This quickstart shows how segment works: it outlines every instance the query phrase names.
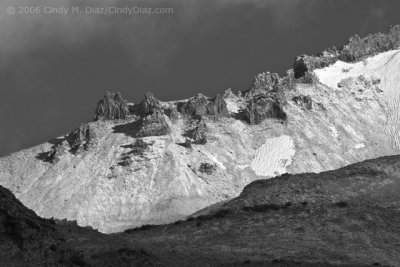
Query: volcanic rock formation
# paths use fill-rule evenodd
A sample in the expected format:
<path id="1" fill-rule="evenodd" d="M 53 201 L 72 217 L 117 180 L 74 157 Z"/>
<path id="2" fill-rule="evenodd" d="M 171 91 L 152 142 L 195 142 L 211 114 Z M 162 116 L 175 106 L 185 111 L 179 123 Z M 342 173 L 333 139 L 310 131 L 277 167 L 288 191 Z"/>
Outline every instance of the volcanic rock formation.
<path id="1" fill-rule="evenodd" d="M 252 85 L 249 90 L 245 92 L 246 105 L 236 117 L 246 121 L 251 124 L 259 124 L 267 118 L 285 121 L 287 117 L 282 107 L 286 100 L 285 98 L 284 91 L 291 88 L 284 88 L 285 84 L 283 82 L 284 80 L 280 78 L 278 74 L 266 72 L 267 73 L 262 73 L 256 76 Z"/>
<path id="2" fill-rule="evenodd" d="M 253 98 L 242 112 L 241 116 L 245 120 L 251 124 L 259 124 L 268 118 L 275 118 L 284 121 L 287 119 L 287 115 L 283 110 L 279 102 L 274 99 L 269 98 L 267 95 L 261 94 Z"/>
<path id="3" fill-rule="evenodd" d="M 167 121 L 169 119 L 163 113 L 159 111 L 156 111 L 149 115 L 148 115 L 140 120 L 140 124 L 138 132 L 135 137 L 159 136 L 169 134 L 171 131 Z"/>
<path id="4" fill-rule="evenodd" d="M 216 95 L 213 99 L 209 100 L 205 95 L 199 94 L 186 102 L 178 104 L 178 111 L 184 114 L 195 116 L 204 116 L 208 115 L 221 116 L 228 116 L 229 112 L 228 112 L 226 103 L 222 96 Z"/>
<path id="5" fill-rule="evenodd" d="M 205 122 L 205 120 L 200 117 L 200 119 L 195 122 L 195 124 L 194 128 L 187 131 L 186 136 L 190 138 L 189 140 L 191 140 L 190 143 L 200 144 L 204 144 L 208 141 L 206 139 L 207 126 Z"/>
<path id="6" fill-rule="evenodd" d="M 140 104 L 136 105 L 130 106 L 130 110 L 132 114 L 136 114 L 140 116 L 144 116 L 152 114 L 155 112 L 161 112 L 162 108 L 160 102 L 151 92 L 147 92 L 144 97 L 144 99 Z"/>
<path id="7" fill-rule="evenodd" d="M 96 120 L 103 120 L 124 119 L 129 113 L 129 108 L 127 102 L 122 97 L 121 93 L 106 92 L 104 98 L 98 102 L 94 118 Z"/>
<path id="8" fill-rule="evenodd" d="M 265 72 L 267 73 L 262 73 L 257 75 L 254 79 L 254 81 L 249 90 L 245 92 L 245 96 L 249 98 L 256 96 L 260 94 L 264 94 L 266 92 L 271 93 L 269 94 L 278 92 L 278 88 L 280 83 L 281 83 L 281 79 L 277 73 L 273 73 Z"/>

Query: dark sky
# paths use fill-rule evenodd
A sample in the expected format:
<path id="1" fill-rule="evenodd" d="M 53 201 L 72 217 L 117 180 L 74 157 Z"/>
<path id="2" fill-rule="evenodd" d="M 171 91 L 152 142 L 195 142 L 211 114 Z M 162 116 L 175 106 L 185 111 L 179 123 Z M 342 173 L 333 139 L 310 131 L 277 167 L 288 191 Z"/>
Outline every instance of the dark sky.
<path id="1" fill-rule="evenodd" d="M 396 0 L 232 0 L 211 1 L 193 0 L 171 1 L 152 1 L 58 0 L 1 0 L 0 8 L 0 156 L 41 143 L 54 137 L 62 135 L 76 128 L 83 122 L 91 120 L 97 102 L 106 90 L 119 91 L 129 100 L 136 103 L 141 101 L 145 92 L 149 90 L 162 100 L 182 99 L 200 92 L 211 96 L 230 87 L 235 91 L 248 89 L 255 74 L 265 71 L 283 73 L 291 67 L 294 57 L 301 54 L 315 54 L 332 45 L 340 46 L 353 34 L 365 35 L 370 32 L 387 31 L 389 25 L 400 24 L 400 1 Z M 43 14 L 45 6 L 70 8 L 103 7 L 108 6 L 117 7 L 172 7 L 174 12 L 169 15 L 71 15 Z M 19 7 L 39 7 L 41 14 L 23 14 L 7 15 L 7 8 L 11 6 L 20 12 Z"/>

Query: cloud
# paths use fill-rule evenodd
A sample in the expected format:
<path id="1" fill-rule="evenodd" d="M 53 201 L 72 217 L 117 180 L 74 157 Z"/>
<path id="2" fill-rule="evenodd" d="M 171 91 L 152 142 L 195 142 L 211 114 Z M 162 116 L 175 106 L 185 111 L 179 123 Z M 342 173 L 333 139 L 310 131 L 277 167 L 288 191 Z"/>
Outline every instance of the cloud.
<path id="1" fill-rule="evenodd" d="M 286 1 L 278 0 L 229 0 L 209 1 L 187 0 L 182 6 L 184 9 L 186 14 L 190 14 L 185 17 L 193 21 L 205 14 L 212 12 L 216 12 L 234 7 L 239 8 L 242 6 L 253 6 L 254 9 L 265 10 L 265 16 L 270 16 L 274 25 L 282 29 L 296 28 L 301 22 L 299 24 L 298 18 L 304 14 L 308 15 L 317 1 L 315 0 L 284 0 Z M 262 27 L 264 25 L 258 25 Z"/>
<path id="2" fill-rule="evenodd" d="M 240 0 L 198 1 L 193 0 L 183 1 L 149 1 L 99 0 L 95 1 L 83 0 L 54 1 L 48 0 L 21 0 L 17 1 L 3 0 L 0 4 L 0 54 L 3 59 L 2 63 L 3 67 L 15 56 L 21 56 L 43 46 L 60 43 L 66 46 L 78 46 L 93 40 L 110 37 L 116 39 L 120 44 L 137 63 L 145 66 L 147 62 L 158 61 L 160 65 L 172 58 L 182 44 L 177 40 L 177 36 L 190 30 L 205 16 L 231 8 L 239 8 L 244 5 L 266 10 L 266 16 L 271 16 L 273 23 L 280 28 L 290 28 L 294 21 L 298 20 L 297 10 L 300 6 L 304 6 L 304 0 Z M 145 7 L 173 7 L 175 12 L 171 15 L 136 15 L 129 17 L 125 15 L 67 15 L 43 14 L 43 8 L 47 6 L 72 8 L 77 6 L 84 7 L 126 6 Z M 35 15 L 17 14 L 13 16 L 7 15 L 6 11 L 9 6 L 15 7 L 18 13 L 19 7 L 40 7 L 42 14 Z"/>

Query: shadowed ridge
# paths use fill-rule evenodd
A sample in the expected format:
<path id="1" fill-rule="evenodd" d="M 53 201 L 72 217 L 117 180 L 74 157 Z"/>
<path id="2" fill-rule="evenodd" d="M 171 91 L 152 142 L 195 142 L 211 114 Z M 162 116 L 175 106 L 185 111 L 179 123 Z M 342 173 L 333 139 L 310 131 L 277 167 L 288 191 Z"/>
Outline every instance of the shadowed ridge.
<path id="1" fill-rule="evenodd" d="M 133 244 L 129 244 L 125 241 L 118 238 L 108 237 L 89 228 L 81 228 L 74 222 L 49 220 L 38 217 L 33 211 L 27 208 L 7 189 L 0 185 L 0 252 L 1 266 L 120 266 L 159 266 L 155 258 L 142 249 L 138 248 Z"/>
<path id="2" fill-rule="evenodd" d="M 50 220 L 43 219 L 37 216 L 32 210 L 28 209 L 7 189 L 1 186 L 0 187 L 0 256 L 3 266 L 14 266 L 13 263 L 22 266 L 26 264 L 38 266 L 45 264 L 56 265 L 64 260 L 64 256 L 60 249 L 61 245 L 60 238 L 62 238 L 57 232 L 55 228 L 55 222 Z"/>
<path id="3" fill-rule="evenodd" d="M 400 237 L 400 197 L 398 193 L 400 189 L 400 156 L 389 156 L 353 164 L 336 170 L 319 173 L 306 173 L 294 175 L 287 174 L 273 179 L 255 181 L 247 185 L 239 197 L 211 208 L 209 213 L 203 213 L 169 225 L 146 227 L 132 231 L 126 231 L 126 235 L 133 240 L 144 238 L 154 246 L 168 251 L 171 246 L 181 255 L 185 255 L 195 264 L 205 259 L 216 264 L 225 264 L 229 266 L 240 266 L 246 264 L 250 266 L 397 266 L 400 261 L 398 253 L 398 241 Z"/>

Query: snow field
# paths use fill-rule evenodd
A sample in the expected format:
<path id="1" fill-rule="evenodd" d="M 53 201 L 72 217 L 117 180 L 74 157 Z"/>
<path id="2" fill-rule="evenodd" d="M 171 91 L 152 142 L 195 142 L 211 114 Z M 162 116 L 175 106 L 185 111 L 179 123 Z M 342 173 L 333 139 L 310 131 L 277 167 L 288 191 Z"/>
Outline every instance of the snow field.
<path id="1" fill-rule="evenodd" d="M 318 77 L 320 82 L 335 90 L 341 90 L 337 85 L 342 80 L 351 77 L 358 77 L 361 75 L 368 79 L 375 80 L 378 84 L 379 88 L 383 91 L 384 97 L 384 101 L 386 108 L 387 126 L 386 131 L 396 147 L 400 147 L 400 50 L 394 50 L 382 53 L 369 58 L 368 58 L 361 62 L 353 63 L 349 63 L 338 61 L 334 64 L 325 68 L 315 70 L 314 72 Z"/>
<path id="2" fill-rule="evenodd" d="M 257 175 L 264 176 L 270 176 L 270 177 L 286 173 L 286 167 L 290 165 L 293 157 L 295 153 L 295 147 L 292 137 L 285 135 L 281 136 L 267 139 L 265 143 L 256 151 L 256 155 L 254 159 L 251 164 L 251 168 L 254 170 Z"/>

